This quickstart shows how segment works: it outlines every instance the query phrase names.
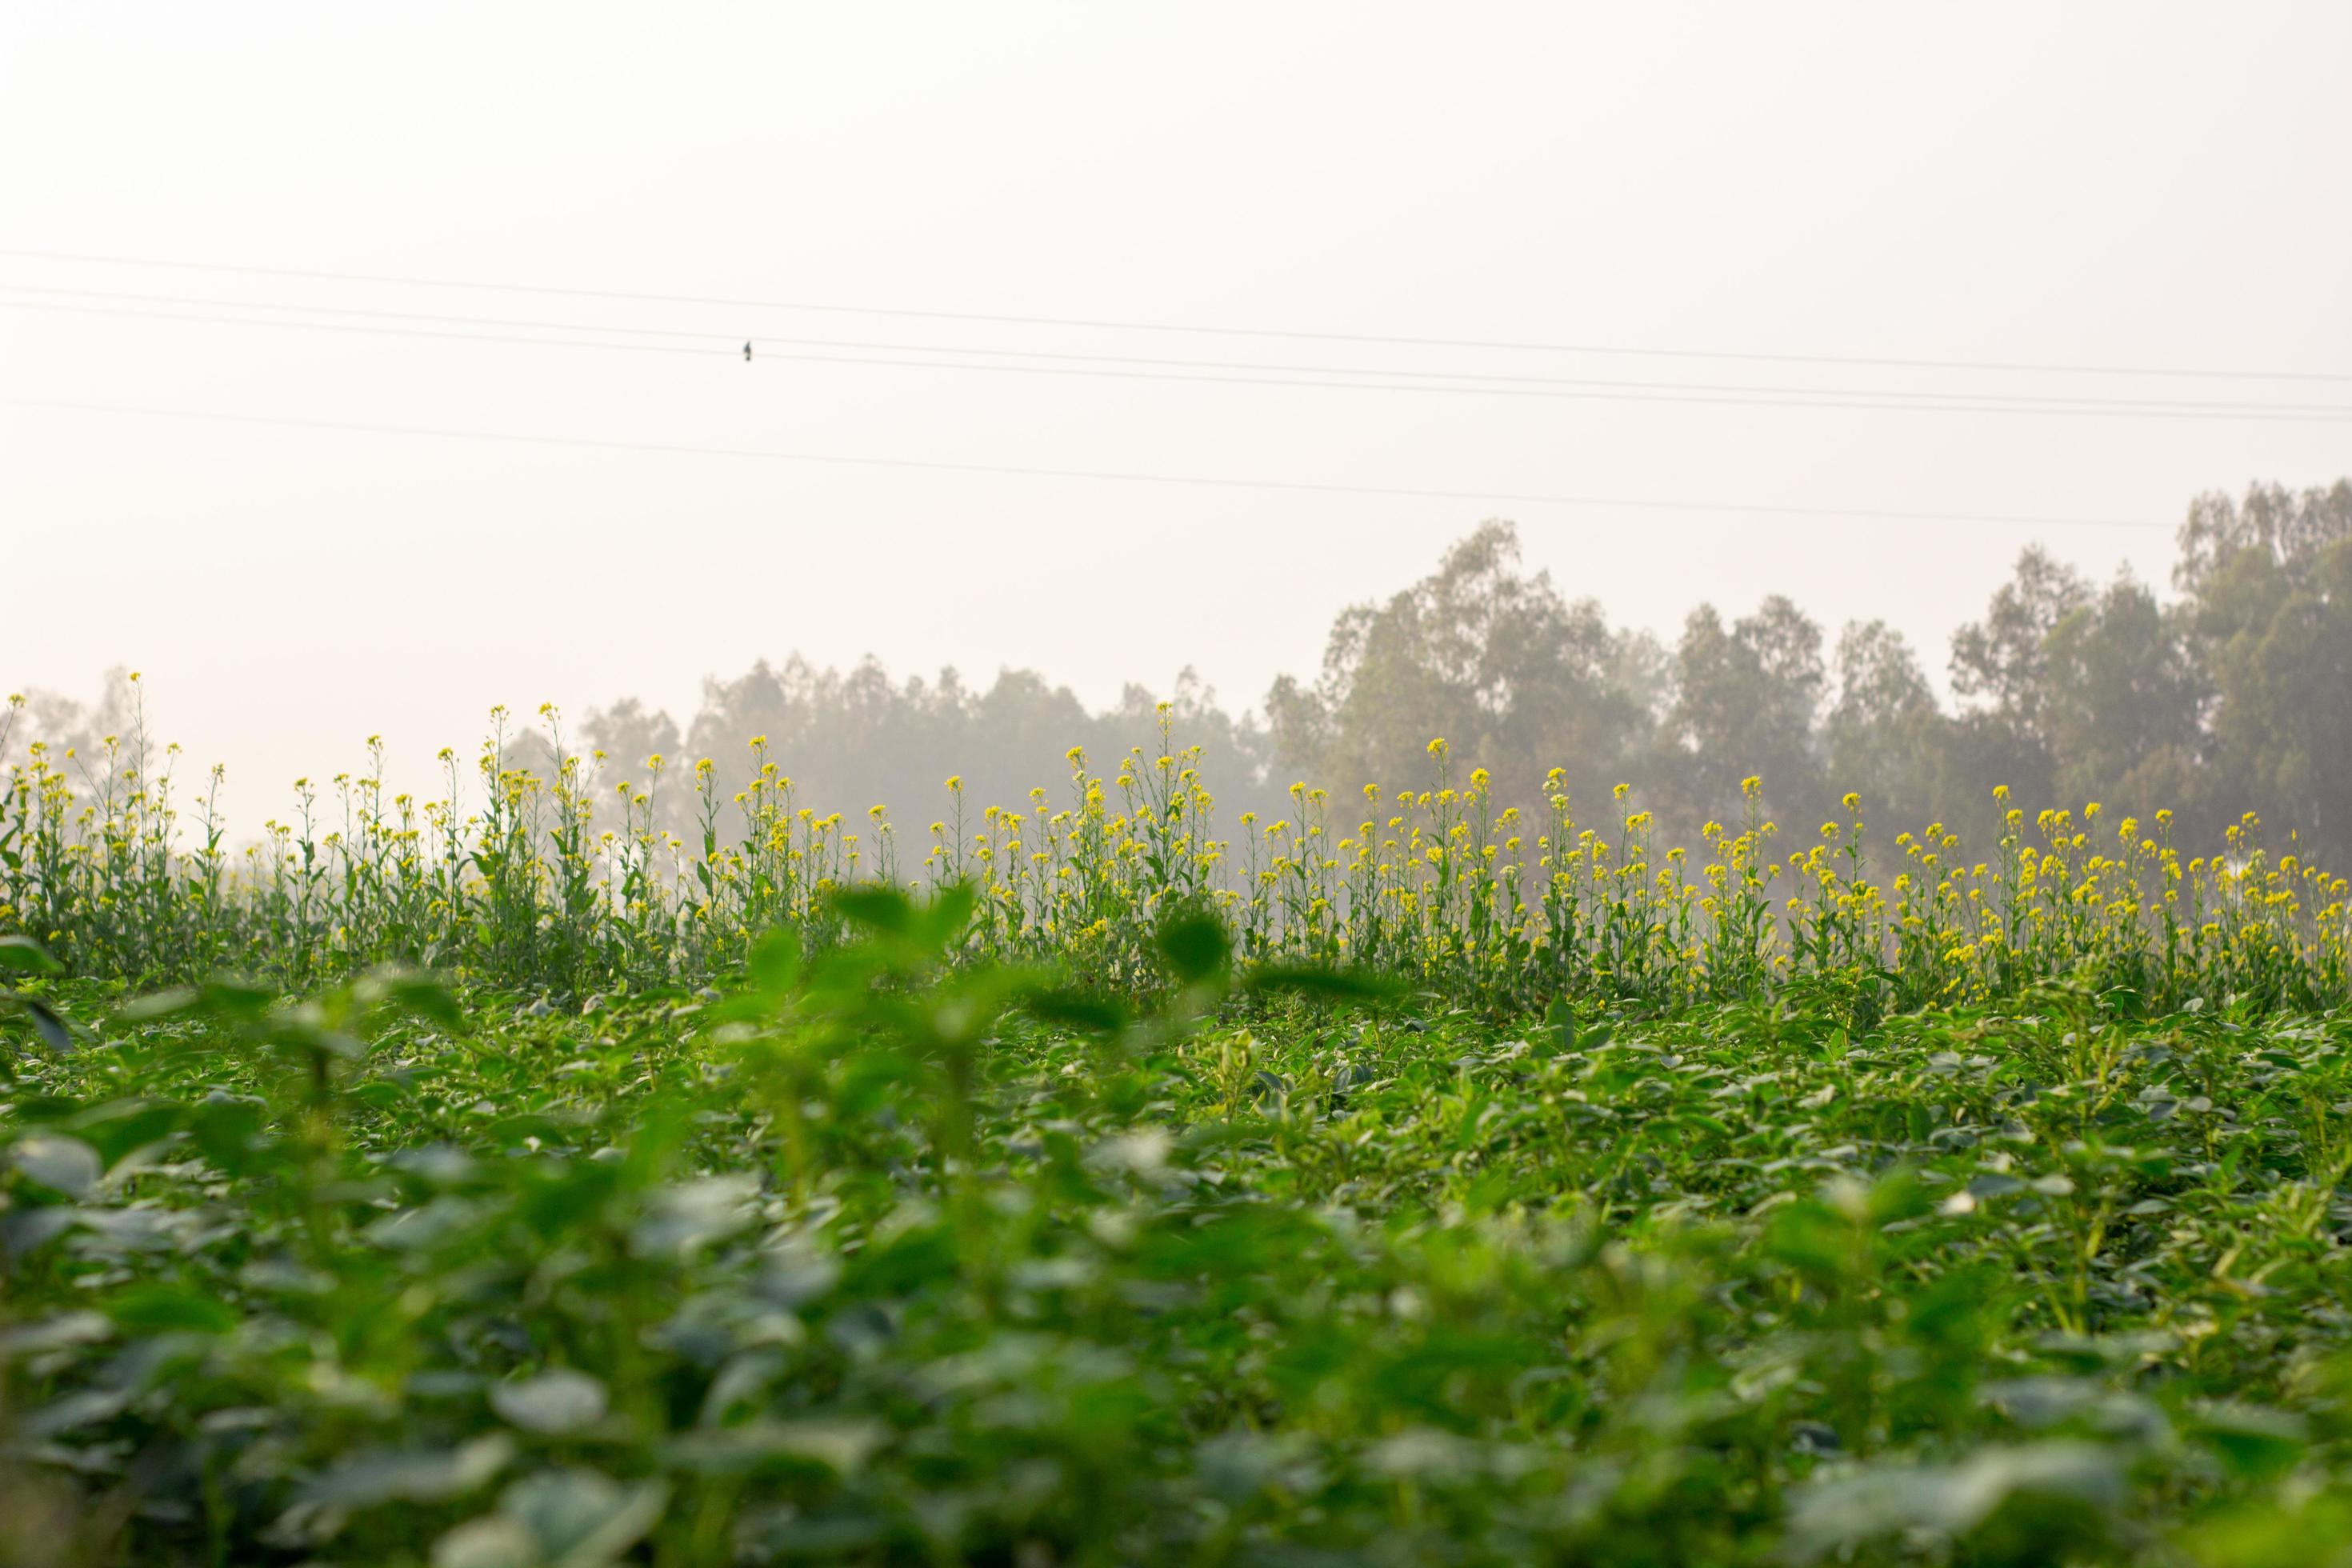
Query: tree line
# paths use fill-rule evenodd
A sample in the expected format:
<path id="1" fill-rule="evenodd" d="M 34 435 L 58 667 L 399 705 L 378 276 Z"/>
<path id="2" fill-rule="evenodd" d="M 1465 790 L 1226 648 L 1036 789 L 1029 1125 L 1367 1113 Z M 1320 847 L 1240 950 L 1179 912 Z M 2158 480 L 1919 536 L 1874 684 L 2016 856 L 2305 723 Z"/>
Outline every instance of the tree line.
<path id="1" fill-rule="evenodd" d="M 1998 836 L 1997 784 L 2026 810 L 2100 801 L 2111 821 L 2171 809 L 2178 830 L 2205 843 L 2252 811 L 2270 843 L 2352 859 L 2352 480 L 2295 491 L 2273 484 L 2196 498 L 2179 527 L 2170 595 L 2125 572 L 2103 584 L 2030 546 L 1979 617 L 1959 628 L 1947 651 L 1948 702 L 1916 647 L 1881 618 L 1828 630 L 1780 594 L 1739 616 L 1701 604 L 1671 638 L 1611 624 L 1601 604 L 1524 566 L 1513 524 L 1488 521 L 1452 546 L 1428 575 L 1381 601 L 1349 606 L 1334 620 L 1319 671 L 1276 679 L 1256 711 L 1232 713 L 1188 670 L 1166 695 L 1179 738 L 1198 743 L 1227 826 L 1244 809 L 1272 821 L 1297 779 L 1349 794 L 1367 782 L 1389 794 L 1429 781 L 1428 740 L 1443 734 L 1463 765 L 1486 765 L 1503 798 L 1529 802 L 1556 766 L 1587 823 L 1612 820 L 1616 784 L 1677 837 L 1739 816 L 1741 780 L 1760 774 L 1768 807 L 1784 825 L 1819 822 L 1852 790 L 1885 835 L 1940 822 L 1980 847 Z M 961 774 L 971 800 L 1022 805 L 1033 785 L 1056 786 L 1062 752 L 1076 743 L 1104 771 L 1132 745 L 1156 746 L 1157 697 L 1139 685 L 1101 712 L 1030 671 L 1007 671 L 983 689 L 955 676 L 893 681 L 875 661 L 839 672 L 794 659 L 708 683 L 689 726 L 627 700 L 592 715 L 585 733 L 611 756 L 710 755 L 731 784 L 750 736 L 765 734 L 810 803 L 849 809 L 887 801 L 904 822 L 934 816 L 946 776 Z"/>
<path id="2" fill-rule="evenodd" d="M 1058 805 L 1070 746 L 1107 773 L 1132 746 L 1156 750 L 1163 717 L 1181 744 L 1194 744 L 1229 832 L 1244 810 L 1270 821 L 1287 811 L 1294 779 L 1332 789 L 1335 818 L 1352 826 L 1352 792 L 1369 782 L 1389 794 L 1430 781 L 1429 739 L 1444 735 L 1461 766 L 1486 766 L 1501 798 L 1530 804 L 1555 767 L 1588 826 L 1612 824 L 1616 784 L 1683 842 L 1706 820 L 1738 821 L 1742 779 L 1760 774 L 1768 810 L 1786 826 L 1818 822 L 1853 790 L 1883 836 L 1939 821 L 1977 847 L 1998 836 L 1997 784 L 2026 810 L 2100 801 L 2113 821 L 2171 808 L 2179 830 L 2203 843 L 2252 811 L 2272 847 L 2352 862 L 2352 480 L 2295 491 L 2273 484 L 2196 498 L 2179 527 L 2170 596 L 2125 573 L 2102 585 L 2033 546 L 1947 652 L 1951 702 L 1942 701 L 1917 649 L 1883 620 L 1847 623 L 1834 637 L 1782 595 L 1736 618 L 1701 604 L 1671 639 L 1610 623 L 1601 605 L 1524 566 L 1512 523 L 1490 520 L 1454 544 L 1420 582 L 1337 616 L 1318 673 L 1276 679 L 1256 711 L 1231 712 L 1189 669 L 1163 694 L 1136 685 L 1101 711 L 1033 671 L 1006 670 L 983 688 L 957 675 L 896 679 L 874 658 L 843 671 L 794 658 L 707 682 L 687 722 L 630 697 L 590 712 L 564 746 L 604 752 L 609 773 L 648 781 L 647 758 L 666 760 L 657 793 L 664 823 L 685 837 L 695 828 L 692 759 L 708 758 L 722 802 L 749 778 L 751 738 L 761 736 L 806 805 L 854 815 L 883 803 L 907 832 L 943 815 L 950 775 L 972 804 L 1025 807 L 1035 786 Z M 121 724 L 127 698 L 119 678 L 91 708 L 36 693 L 16 739 L 88 740 Z M 545 772 L 560 740 L 529 729 L 507 740 L 507 765 Z"/>
<path id="3" fill-rule="evenodd" d="M 1819 821 L 1849 789 L 1885 832 L 1942 822 L 1980 846 L 1996 833 L 1995 786 L 2027 809 L 2101 802 L 2113 820 L 2167 808 L 2200 841 L 2252 811 L 2273 845 L 2352 852 L 2352 481 L 2294 491 L 2272 484 L 2196 498 L 2179 529 L 2170 598 L 2125 572 L 2103 585 L 2030 546 L 1979 618 L 1959 628 L 1948 652 L 1952 703 L 1941 702 L 1916 650 L 1882 619 L 1847 623 L 1835 637 L 1781 595 L 1735 620 L 1702 604 L 1672 642 L 1609 626 L 1597 601 L 1568 598 L 1546 574 L 1523 571 L 1511 525 L 1490 521 L 1454 546 L 1431 575 L 1382 603 L 1352 607 L 1335 623 L 1318 678 L 1277 680 L 1266 701 L 1270 753 L 1282 766 L 1331 778 L 1407 779 L 1423 738 L 1443 732 L 1504 779 L 1529 779 L 1561 765 L 1574 799 L 1600 805 L 1618 781 L 1675 830 L 1738 816 L 1740 780 L 1760 773 L 1769 805 L 1784 823 Z"/>

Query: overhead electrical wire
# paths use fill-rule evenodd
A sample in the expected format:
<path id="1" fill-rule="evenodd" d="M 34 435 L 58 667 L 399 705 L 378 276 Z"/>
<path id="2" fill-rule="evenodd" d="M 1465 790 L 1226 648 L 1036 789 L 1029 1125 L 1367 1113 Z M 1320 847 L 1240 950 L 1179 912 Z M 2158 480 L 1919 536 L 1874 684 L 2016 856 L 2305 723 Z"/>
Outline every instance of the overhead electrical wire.
<path id="1" fill-rule="evenodd" d="M 2188 414 L 2210 412 L 2352 416 L 2352 405 L 2073 396 L 2060 395 L 1671 382 L 1156 357 L 756 334 L 751 341 L 775 355 L 781 350 L 821 348 L 900 353 L 937 353 L 1099 365 L 1448 383 L 1491 383 L 1517 386 L 1769 395 L 1796 398 L 1847 397 L 1917 402 L 2083 407 L 2105 412 L 2152 410 Z M 379 309 L 0 283 L 0 293 L 147 305 L 194 306 L 417 323 L 699 341 L 699 351 L 667 344 L 669 351 L 731 354 L 740 340 L 736 332 L 394 310 Z M 500 342 L 549 342 L 554 346 L 637 347 L 635 343 L 580 343 L 467 333 L 421 333 Z M 50 309 L 68 313 L 112 314 L 112 310 L 0 300 L 17 309 Z M 153 318 L 245 323 L 246 318 L 189 317 L 167 311 L 124 311 Z M 257 325 L 315 326 L 320 323 L 252 320 Z M 1490 391 L 1488 387 L 1440 385 L 1430 390 Z"/>
<path id="2" fill-rule="evenodd" d="M 1034 314 L 994 313 L 622 290 L 248 265 L 0 247 L 1 258 L 301 279 L 633 301 L 1103 331 L 1142 331 L 1423 348 L 1444 348 L 1920 370 L 2352 384 L 2352 373 L 1790 353 L 1350 332 Z"/>
<path id="3" fill-rule="evenodd" d="M 0 406 L 341 433 L 392 435 L 564 448 L 873 468 L 1298 493 L 1677 512 L 1830 519 L 1864 521 L 2151 530 L 2170 526 L 2139 520 L 1824 507 L 1333 483 L 876 457 L 477 430 L 450 427 L 253 415 L 0 395 Z"/>
<path id="4" fill-rule="evenodd" d="M 1279 363 L 1020 348 L 753 334 L 744 345 L 764 362 L 1111 378 L 1166 383 L 1800 408 L 2352 423 L 2352 405 L 2268 402 L 2214 402 L 1979 390 L 1944 391 L 1612 379 L 1400 367 Z M 1904 510 L 1369 485 L 878 457 L 258 415 L 3 395 L 0 406 L 294 429 L 810 465 L 1285 492 L 1674 512 L 2050 528 L 2160 529 L 2170 525 L 2129 519 Z M 2348 374 L 1763 353 L 1406 336 L 906 309 L 635 292 L 0 248 L 2 257 L 288 279 L 739 310 L 800 311 L 988 324 L 1209 335 L 1265 340 L 1919 370 L 2352 384 Z M 400 310 L 367 307 L 88 289 L 32 283 L 0 283 L 0 293 L 41 297 L 0 300 L 0 308 L 246 327 L 261 326 L 535 347 L 616 350 L 712 358 L 745 342 L 738 332 Z M 235 314 L 127 308 L 133 305 L 191 306 Z"/>
<path id="5" fill-rule="evenodd" d="M 1297 376 L 1181 374 L 1167 371 L 853 355 L 783 350 L 767 355 L 784 362 L 1140 381 L 1179 384 L 1251 385 L 1284 388 L 1453 395 L 1595 402 L 1647 403 L 1910 413 L 1955 413 L 2096 417 L 2131 417 L 2303 423 L 2352 423 L 2352 405 L 2288 405 L 1990 402 L 1983 395 L 1950 395 L 1954 401 L 1932 403 L 1891 401 L 1885 393 L 1772 388 L 1679 391 L 1670 383 L 1634 384 L 1657 390 L 1571 390 L 1552 387 L 1415 384 L 1356 377 L 1311 379 Z M 716 350 L 668 343 L 617 342 L 314 321 L 297 321 L 104 306 L 76 306 L 44 300 L 0 300 L 0 308 L 63 314 L 342 332 L 364 335 L 715 357 Z M 913 352 L 986 353 L 934 347 Z"/>

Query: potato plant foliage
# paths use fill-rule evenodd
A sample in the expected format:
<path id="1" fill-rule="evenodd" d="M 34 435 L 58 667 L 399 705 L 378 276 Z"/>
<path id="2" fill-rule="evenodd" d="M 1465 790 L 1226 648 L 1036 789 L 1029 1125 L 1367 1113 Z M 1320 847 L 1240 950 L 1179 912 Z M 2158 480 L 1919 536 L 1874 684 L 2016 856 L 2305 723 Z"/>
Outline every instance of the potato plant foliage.
<path id="1" fill-rule="evenodd" d="M 2053 983 L 1979 1005 L 1889 1013 L 1822 986 L 1727 1000 L 1557 1002 L 1538 1015 L 1304 963 L 1234 969 L 1213 916 L 1165 913 L 1142 1004 L 968 951 L 973 894 L 878 891 L 831 895 L 838 941 L 770 934 L 719 984 L 525 1001 L 383 967 L 300 997 L 217 980 L 152 994 L 62 974 L 40 945 L 8 943 L 0 1116 L 0 1556 L 19 1563 L 430 1563 L 441 1568 L 767 1563 L 2316 1563 L 2352 1538 L 2352 1318 L 2346 1313 L 2352 1021 L 2216 997 L 2158 1013 L 2130 994 Z"/>

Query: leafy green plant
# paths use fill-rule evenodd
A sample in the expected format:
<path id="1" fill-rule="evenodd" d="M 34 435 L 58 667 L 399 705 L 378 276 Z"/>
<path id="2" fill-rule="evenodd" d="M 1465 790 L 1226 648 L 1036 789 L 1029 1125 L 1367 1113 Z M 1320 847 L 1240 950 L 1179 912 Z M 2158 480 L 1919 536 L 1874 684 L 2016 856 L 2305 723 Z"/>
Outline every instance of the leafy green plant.
<path id="1" fill-rule="evenodd" d="M 1866 1020 L 1827 992 L 1680 1005 L 1560 1004 L 1522 1016 L 1333 969 L 1235 963 L 1242 938 L 1198 904 L 1159 920 L 1141 1005 L 1083 970 L 975 958 L 981 895 L 828 894 L 822 942 L 784 926 L 748 944 L 737 979 L 547 1004 L 376 970 L 298 1000 L 219 980 L 114 1005 L 92 983 L 28 977 L 88 1021 L 64 1052 L 19 1022 L 0 1107 L 0 1556 L 26 1563 L 714 1563 L 758 1561 L 1255 1562 L 1290 1556 L 1446 1562 L 2285 1562 L 2332 1548 L 2352 1478 L 2341 1130 L 2352 1030 L 2341 1014 L 2119 1011 L 2093 991 Z"/>
<path id="2" fill-rule="evenodd" d="M 1158 935 L 1178 911 L 1214 913 L 1245 970 L 1375 973 L 1508 1011 L 1565 995 L 1667 1007 L 1774 994 L 1832 1001 L 1859 1027 L 1889 1010 L 2014 999 L 2053 981 L 2081 984 L 2159 1011 L 2194 1004 L 2316 1009 L 2352 996 L 2352 900 L 2344 879 L 2265 847 L 2249 813 L 2205 856 L 2175 846 L 2169 814 L 2105 822 L 2098 804 L 2027 815 L 1997 791 L 2002 829 L 1980 862 L 1939 822 L 1881 845 L 1853 793 L 1816 840 L 1780 857 L 1757 776 L 1743 781 L 1738 830 L 1704 824 L 1704 864 L 1658 842 L 1656 819 L 1617 785 L 1611 826 L 1581 826 L 1559 768 L 1541 780 L 1538 814 L 1503 805 L 1485 767 L 1458 783 L 1447 742 L 1429 742 L 1430 788 L 1361 792 L 1364 814 L 1351 830 L 1322 788 L 1293 787 L 1293 815 L 1269 823 L 1243 813 L 1236 840 L 1222 837 L 1198 748 L 1180 744 L 1164 705 L 1157 750 L 1135 749 L 1107 779 L 1074 747 L 1062 805 L 1047 789 L 971 816 L 959 778 L 920 862 L 902 865 L 887 813 L 873 807 L 865 830 L 797 802 L 793 783 L 755 736 L 745 786 L 725 798 L 715 763 L 696 762 L 693 842 L 659 828 L 652 800 L 667 763 L 605 797 L 598 757 L 568 752 L 551 707 L 542 767 L 517 765 L 504 710 L 496 710 L 469 789 L 453 753 L 440 799 L 383 798 L 382 747 L 371 741 L 368 775 L 335 777 L 331 803 L 300 780 L 297 816 L 233 858 L 211 794 L 191 839 L 141 733 L 107 739 L 100 764 L 66 763 L 37 742 L 0 791 L 0 927 L 37 938 L 76 973 L 145 985 L 199 979 L 229 966 L 299 991 L 384 963 L 432 967 L 474 982 L 573 1002 L 602 992 L 700 984 L 738 972 L 765 931 L 789 926 L 812 952 L 841 939 L 848 918 L 836 895 L 867 886 L 971 898 L 954 959 L 1059 966 L 1098 994 L 1133 999 L 1160 984 Z"/>

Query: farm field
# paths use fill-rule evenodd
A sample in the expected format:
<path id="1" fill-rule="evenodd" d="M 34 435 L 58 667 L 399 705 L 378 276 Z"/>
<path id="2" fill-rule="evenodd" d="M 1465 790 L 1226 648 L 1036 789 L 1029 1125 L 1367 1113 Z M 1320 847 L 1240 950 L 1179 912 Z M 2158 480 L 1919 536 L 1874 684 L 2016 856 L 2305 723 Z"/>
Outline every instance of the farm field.
<path id="1" fill-rule="evenodd" d="M 1367 803 L 1352 831 L 1303 784 L 1296 817 L 1220 836 L 1195 757 L 1168 742 L 1101 778 L 1074 752 L 1067 805 L 967 812 L 957 785 L 919 864 L 897 858 L 890 827 L 801 809 L 771 762 L 729 803 L 704 785 L 699 848 L 646 826 L 645 788 L 624 784 L 611 826 L 577 758 L 533 773 L 484 747 L 474 797 L 389 801 L 364 777 L 239 856 L 126 745 L 89 790 L 37 749 L 5 796 L 0 1137 L 0 1426 L 8 1451 L 0 1549 L 24 1563 L 412 1563 L 438 1568 L 760 1562 L 2315 1562 L 2352 1528 L 2352 1391 L 2344 883 L 2262 843 L 2251 817 L 2205 857 L 2097 810 L 2012 812 L 1981 862 L 1936 826 L 1871 849 L 1860 801 L 1784 857 L 1750 780 L 1747 818 L 1686 857 L 1620 793 L 1605 837 L 1553 793 L 1535 821 L 1432 742 L 1433 787 Z"/>
<path id="2" fill-rule="evenodd" d="M 2352 254 L 2351 5 L 1846 6 L 1011 7 L 1 5 L 0 426 L 0 1568 L 2352 1568 Z"/>
<path id="3" fill-rule="evenodd" d="M 535 1563 L 925 1561 L 2319 1562 L 2347 1528 L 2345 1131 L 2352 1028 L 2344 1018 L 2209 1006 L 2148 1017 L 2078 989 L 1853 1026 L 1828 1001 L 1561 1008 L 1530 1021 L 1306 972 L 1234 980 L 1212 926 L 1171 922 L 1157 1003 L 1132 1017 L 996 963 L 941 964 L 964 909 L 853 900 L 853 936 L 810 958 L 771 938 L 727 988 L 528 1005 L 382 973 L 291 1006 L 222 984 L 134 1002 L 47 977 L 29 945 L 9 957 L 78 1036 L 51 1051 L 25 1016 L 7 1026 L 6 1540 L 18 1562 Z"/>

